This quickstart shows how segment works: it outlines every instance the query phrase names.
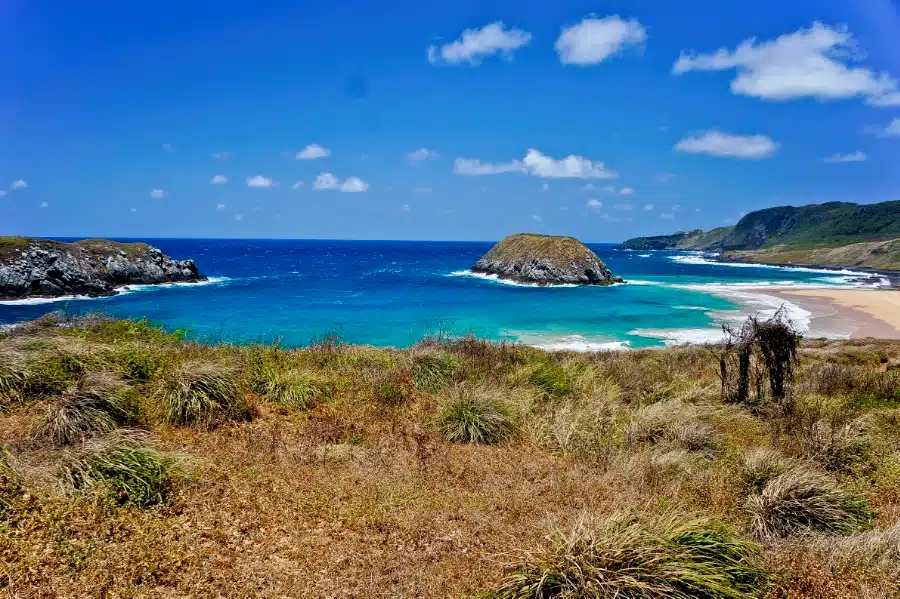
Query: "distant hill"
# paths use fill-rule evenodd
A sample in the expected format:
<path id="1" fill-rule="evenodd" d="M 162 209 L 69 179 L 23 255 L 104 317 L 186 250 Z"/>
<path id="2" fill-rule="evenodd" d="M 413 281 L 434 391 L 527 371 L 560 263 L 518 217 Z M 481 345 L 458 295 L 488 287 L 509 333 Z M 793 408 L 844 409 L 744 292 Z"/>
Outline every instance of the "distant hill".
<path id="1" fill-rule="evenodd" d="M 629 239 L 621 245 L 624 249 L 647 250 L 698 250 L 723 252 L 729 258 L 745 260 L 751 259 L 769 262 L 870 266 L 874 268 L 900 268 L 900 251 L 897 244 L 882 245 L 874 244 L 872 248 L 857 247 L 853 252 L 821 252 L 822 248 L 840 248 L 853 244 L 890 241 L 900 238 L 900 200 L 869 205 L 836 202 L 798 207 L 786 206 L 769 208 L 747 214 L 734 226 L 715 229 L 707 232 L 697 230 L 666 235 Z"/>

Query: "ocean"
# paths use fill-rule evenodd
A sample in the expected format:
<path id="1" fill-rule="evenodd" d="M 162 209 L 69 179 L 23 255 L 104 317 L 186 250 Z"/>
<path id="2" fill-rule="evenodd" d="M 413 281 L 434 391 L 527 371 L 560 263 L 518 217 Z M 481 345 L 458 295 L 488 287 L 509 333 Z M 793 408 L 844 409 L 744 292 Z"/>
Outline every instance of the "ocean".
<path id="1" fill-rule="evenodd" d="M 588 244 L 626 284 L 607 287 L 541 287 L 512 284 L 470 274 L 468 268 L 492 246 L 490 242 L 157 239 L 145 240 L 175 258 L 192 258 L 209 279 L 206 283 L 132 287 L 111 298 L 83 298 L 31 299 L 0 302 L 0 327 L 30 320 L 52 311 L 72 313 L 100 312 L 115 317 L 142 318 L 170 329 L 184 329 L 192 339 L 216 342 L 280 342 L 283 346 L 298 347 L 332 333 L 347 342 L 385 346 L 408 346 L 429 335 L 473 333 L 488 339 L 507 339 L 550 349 L 595 350 L 712 341 L 721 338 L 721 322 L 738 322 L 750 314 L 770 315 L 782 305 L 800 330 L 810 331 L 810 314 L 801 308 L 765 294 L 766 290 L 826 286 L 878 286 L 888 284 L 881 276 L 861 272 L 719 263 L 697 252 L 623 251 L 610 244 Z M 812 331 L 839 337 L 840 331 Z"/>

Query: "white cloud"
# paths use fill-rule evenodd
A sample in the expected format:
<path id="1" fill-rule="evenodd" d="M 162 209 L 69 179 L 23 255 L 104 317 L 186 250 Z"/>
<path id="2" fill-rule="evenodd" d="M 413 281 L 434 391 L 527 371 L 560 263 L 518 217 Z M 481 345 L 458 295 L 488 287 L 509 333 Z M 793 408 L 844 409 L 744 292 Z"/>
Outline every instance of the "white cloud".
<path id="1" fill-rule="evenodd" d="M 6 191 L 8 190 L 0 190 L 0 197 L 6 196 L 8 192 Z"/>
<path id="2" fill-rule="evenodd" d="M 351 176 L 344 181 L 341 185 L 340 190 L 342 192 L 354 193 L 367 191 L 369 187 L 368 183 L 355 176 Z"/>
<path id="3" fill-rule="evenodd" d="M 541 216 L 537 215 L 532 215 L 532 220 L 535 222 L 539 222 L 542 220 Z"/>
<path id="4" fill-rule="evenodd" d="M 218 203 L 217 205 L 216 203 L 216 210 L 219 211 L 225 210 L 226 206 L 226 205 L 222 203 Z"/>
<path id="5" fill-rule="evenodd" d="M 610 57 L 621 53 L 627 45 L 642 46 L 647 38 L 647 33 L 643 26 L 635 19 L 625 20 L 616 15 L 603 18 L 586 18 L 576 25 L 564 29 L 554 46 L 563 64 L 591 65 L 601 63 Z"/>
<path id="6" fill-rule="evenodd" d="M 867 154 L 861 151 L 857 151 L 849 154 L 835 154 L 824 159 L 823 162 L 827 164 L 862 162 L 867 160 Z"/>
<path id="7" fill-rule="evenodd" d="M 174 151 L 174 147 L 170 144 L 168 143 L 164 143 L 162 146 L 165 151 L 170 152 Z"/>
<path id="8" fill-rule="evenodd" d="M 165 197 L 166 197 L 167 193 L 165 190 L 161 189 L 155 189 L 150 192 L 150 197 L 156 199 L 161 199 Z"/>
<path id="9" fill-rule="evenodd" d="M 507 30 L 501 20 L 478 29 L 468 29 L 463 32 L 460 39 L 439 47 L 432 45 L 427 48 L 427 59 L 430 64 L 454 64 L 467 63 L 473 66 L 479 65 L 483 58 L 502 53 L 507 59 L 511 59 L 514 51 L 526 45 L 531 39 L 531 34 L 522 30 L 513 28 Z"/>
<path id="10" fill-rule="evenodd" d="M 305 185 L 304 181 L 300 180 L 298 180 L 293 184 L 291 188 L 292 190 L 296 190 L 304 186 Z"/>
<path id="11" fill-rule="evenodd" d="M 550 156 L 543 155 L 539 150 L 529 149 L 522 162 L 527 172 L 534 176 L 546 178 L 608 179 L 617 177 L 617 173 L 607 170 L 603 162 L 594 162 L 581 156 L 571 155 L 556 161 Z"/>
<path id="12" fill-rule="evenodd" d="M 569 210 L 568 206 L 560 206 L 559 210 L 563 212 L 567 212 Z"/>
<path id="13" fill-rule="evenodd" d="M 661 219 L 669 220 L 673 220 L 676 218 L 675 217 L 674 213 L 661 213 L 660 216 Z"/>
<path id="14" fill-rule="evenodd" d="M 596 186 L 592 183 L 588 183 L 586 184 L 580 188 L 580 191 L 586 191 L 584 192 L 594 191 L 596 190 Z"/>
<path id="15" fill-rule="evenodd" d="M 420 148 L 407 154 L 408 161 L 412 164 L 416 164 L 430 160 L 437 160 L 440 158 L 440 154 L 436 151 L 425 148 Z"/>
<path id="16" fill-rule="evenodd" d="M 313 189 L 318 191 L 327 190 L 338 190 L 344 192 L 364 192 L 368 190 L 369 184 L 357 177 L 352 176 L 342 181 L 330 172 L 324 172 L 317 176 L 312 186 Z"/>
<path id="17" fill-rule="evenodd" d="M 614 209 L 622 211 L 631 211 L 633 208 L 632 204 L 624 203 L 614 204 Z"/>
<path id="18" fill-rule="evenodd" d="M 896 137 L 900 136 L 900 118 L 895 118 L 892 122 L 888 124 L 885 128 L 880 134 L 883 137 Z"/>
<path id="19" fill-rule="evenodd" d="M 655 207 L 654 204 L 645 204 L 643 208 L 646 211 L 653 211 Z"/>
<path id="20" fill-rule="evenodd" d="M 693 71 L 715 71 L 736 69 L 738 75 L 731 83 L 732 93 L 774 101 L 784 101 L 800 98 L 813 98 L 824 101 L 863 97 L 871 104 L 880 106 L 900 104 L 897 81 L 887 74 L 875 72 L 868 68 L 850 65 L 854 61 L 862 56 L 852 35 L 845 26 L 831 27 L 815 21 L 809 28 L 782 35 L 773 40 L 760 42 L 755 38 L 746 39 L 732 51 L 724 47 L 711 54 L 682 53 L 672 68 L 675 75 Z"/>
<path id="21" fill-rule="evenodd" d="M 657 182 L 662 183 L 666 183 L 674 178 L 675 178 L 675 174 L 671 173 L 662 173 L 656 178 Z"/>
<path id="22" fill-rule="evenodd" d="M 549 191 L 549 185 L 548 183 L 544 183 L 542 186 L 542 190 L 546 192 L 547 191 Z"/>
<path id="23" fill-rule="evenodd" d="M 230 157 L 230 153 L 228 152 L 215 152 L 211 155 L 216 159 L 222 159 L 222 160 L 226 159 Z"/>
<path id="24" fill-rule="evenodd" d="M 410 212 L 410 208 L 409 204 L 403 204 L 400 209 L 400 211 L 406 213 Z"/>
<path id="25" fill-rule="evenodd" d="M 47 208 L 49 205 L 47 201 L 44 201 L 40 203 L 40 208 Z"/>
<path id="26" fill-rule="evenodd" d="M 330 150 L 318 144 L 310 144 L 301 151 L 296 154 L 295 158 L 298 160 L 308 160 L 324 158 L 330 156 Z"/>
<path id="27" fill-rule="evenodd" d="M 226 176 L 222 175 L 216 175 L 211 179 L 210 183 L 213 184 L 226 184 L 228 180 Z"/>
<path id="28" fill-rule="evenodd" d="M 678 142 L 674 149 L 681 152 L 700 154 L 706 154 L 719 157 L 727 157 L 756 160 L 766 158 L 774 154 L 779 146 L 768 137 L 763 135 L 741 136 L 722 132 L 715 130 L 710 130 L 700 134 L 693 134 Z"/>
<path id="29" fill-rule="evenodd" d="M 14 190 L 18 189 L 22 189 L 27 187 L 27 184 L 24 180 L 20 179 L 15 181 L 10 185 L 10 189 Z"/>
<path id="30" fill-rule="evenodd" d="M 248 187 L 255 188 L 269 188 L 275 185 L 274 181 L 270 178 L 266 177 L 262 175 L 257 175 L 252 177 L 246 177 L 246 183 Z"/>
<path id="31" fill-rule="evenodd" d="M 599 209 L 603 207 L 603 202 L 599 200 L 596 199 L 592 199 L 587 202 L 586 206 L 590 209 L 594 210 Z"/>
<path id="32" fill-rule="evenodd" d="M 618 193 L 621 195 L 629 196 L 634 194 L 634 192 L 633 188 L 629 187 L 625 187 L 620 189 Z"/>
<path id="33" fill-rule="evenodd" d="M 133 206 L 130 210 L 131 213 L 135 213 L 138 212 L 138 209 L 134 207 Z"/>
<path id="34" fill-rule="evenodd" d="M 240 214 L 235 214 L 234 219 L 236 221 L 241 221 L 244 219 L 244 215 L 239 213 Z"/>
<path id="35" fill-rule="evenodd" d="M 482 163 L 479 159 L 457 158 L 454 162 L 454 173 L 458 175 L 490 175 L 513 172 L 523 172 L 524 168 L 521 161 L 515 160 L 504 163 Z"/>

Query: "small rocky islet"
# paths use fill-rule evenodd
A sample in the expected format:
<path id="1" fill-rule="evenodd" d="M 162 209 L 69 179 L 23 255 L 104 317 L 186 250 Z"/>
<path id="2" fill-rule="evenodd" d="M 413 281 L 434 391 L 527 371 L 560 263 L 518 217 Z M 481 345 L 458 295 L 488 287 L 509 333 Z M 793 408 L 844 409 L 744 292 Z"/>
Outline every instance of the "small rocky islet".
<path id="1" fill-rule="evenodd" d="M 548 285 L 570 284 L 602 286 L 625 282 L 622 278 L 613 275 L 602 260 L 580 241 L 572 237 L 535 234 L 513 234 L 501 240 L 476 262 L 471 271 L 477 273 L 494 275 L 499 279 L 525 284 Z"/>
<path id="2" fill-rule="evenodd" d="M 175 260 L 156 248 L 144 243 L 124 243 L 95 239 L 83 240 L 69 243 L 28 237 L 0 237 L 0 299 L 4 300 L 40 297 L 50 298 L 71 295 L 98 297 L 115 295 L 118 288 L 129 285 L 203 281 L 207 278 L 200 275 L 193 260 Z"/>

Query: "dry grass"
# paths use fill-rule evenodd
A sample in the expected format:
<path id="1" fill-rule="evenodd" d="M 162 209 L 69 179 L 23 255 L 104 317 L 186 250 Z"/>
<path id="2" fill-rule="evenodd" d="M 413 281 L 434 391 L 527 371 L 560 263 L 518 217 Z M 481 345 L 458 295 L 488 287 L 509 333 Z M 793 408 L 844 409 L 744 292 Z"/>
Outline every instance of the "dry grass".
<path id="1" fill-rule="evenodd" d="M 69 322 L 47 319 L 0 339 L 0 355 L 11 354 L 32 378 L 0 414 L 0 518 L 0 586 L 10 596 L 473 597 L 508 588 L 515 569 L 545 562 L 571 582 L 577 574 L 557 558 L 575 554 L 585 571 L 606 573 L 607 589 L 629 589 L 608 548 L 628 549 L 661 596 L 862 597 L 878 597 L 874 589 L 896 589 L 891 540 L 900 517 L 900 408 L 872 384 L 900 359 L 900 344 L 887 342 L 804 342 L 795 382 L 797 412 L 790 420 L 722 403 L 714 359 L 703 349 L 553 355 L 529 348 L 474 339 L 430 339 L 408 350 L 350 346 L 331 338 L 297 351 L 260 347 L 208 346 L 190 343 L 144 324 L 97 319 Z M 64 447 L 29 442 L 28 434 L 43 423 L 49 407 L 108 388 L 128 390 L 128 416 L 103 408 L 121 426 L 144 429 L 139 438 L 113 430 Z M 743 556 L 757 527 L 763 542 L 739 561 L 745 573 L 771 572 L 770 587 L 737 585 L 734 564 L 715 556 Z M 820 376 L 831 365 L 853 368 L 854 378 L 830 395 Z M 835 468 L 832 456 L 846 455 L 844 439 L 867 442 L 866 460 Z M 642 559 L 654 555 L 688 561 L 689 568 L 678 572 Z M 798 469 L 811 473 L 813 495 L 784 478 Z M 690 547 L 672 541 L 672 530 L 692 531 Z M 874 531 L 852 532 L 869 524 L 862 510 L 875 512 Z M 694 575 L 694 587 L 679 586 L 682 575 Z M 762 508 L 747 499 L 767 497 Z"/>

